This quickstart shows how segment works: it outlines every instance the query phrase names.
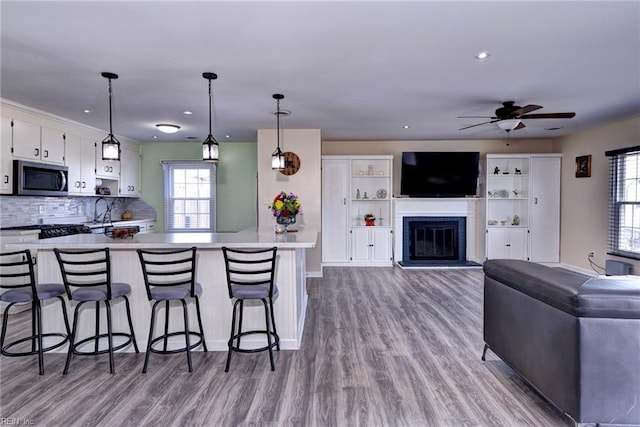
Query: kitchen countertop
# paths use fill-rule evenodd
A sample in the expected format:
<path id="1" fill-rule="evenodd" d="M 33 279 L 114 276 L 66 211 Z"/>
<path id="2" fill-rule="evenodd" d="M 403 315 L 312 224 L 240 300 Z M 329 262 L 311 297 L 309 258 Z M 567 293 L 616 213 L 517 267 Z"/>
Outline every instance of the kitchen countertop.
<path id="1" fill-rule="evenodd" d="M 114 250 L 123 249 L 147 249 L 194 245 L 200 248 L 220 249 L 224 246 L 230 246 L 238 248 L 263 248 L 275 246 L 281 248 L 312 248 L 316 246 L 318 234 L 317 230 L 311 228 L 301 227 L 299 231 L 276 235 L 272 227 L 246 229 L 239 232 L 225 233 L 160 233 L 138 234 L 131 238 L 111 238 L 102 234 L 78 234 L 35 241 L 7 244 L 13 248 L 20 249 L 34 249 L 43 250 L 56 248 L 91 249 L 102 247 L 108 247 Z M 120 222 L 116 225 L 124 225 L 124 222 Z"/>

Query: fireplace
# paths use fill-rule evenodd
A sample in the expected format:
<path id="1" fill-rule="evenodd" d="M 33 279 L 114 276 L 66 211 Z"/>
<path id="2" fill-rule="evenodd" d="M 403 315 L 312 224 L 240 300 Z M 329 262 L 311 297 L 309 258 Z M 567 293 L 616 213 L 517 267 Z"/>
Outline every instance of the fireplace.
<path id="1" fill-rule="evenodd" d="M 479 198 L 394 198 L 394 244 L 395 260 L 400 266 L 412 268 L 426 267 L 430 268 L 436 267 L 480 266 L 477 250 L 476 221 L 476 208 Z"/>
<path id="2" fill-rule="evenodd" d="M 408 217 L 403 217 L 403 261 L 407 263 L 429 261 L 464 261 L 466 257 L 466 219 L 462 217 Z"/>

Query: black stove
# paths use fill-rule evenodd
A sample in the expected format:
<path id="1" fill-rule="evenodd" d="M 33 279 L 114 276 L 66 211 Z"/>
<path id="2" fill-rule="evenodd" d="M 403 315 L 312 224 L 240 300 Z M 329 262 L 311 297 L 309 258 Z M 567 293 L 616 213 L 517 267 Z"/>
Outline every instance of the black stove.
<path id="1" fill-rule="evenodd" d="M 82 224 L 38 224 L 34 225 L 21 226 L 2 228 L 2 230 L 40 230 L 39 239 L 43 239 L 78 234 L 90 234 L 92 229 Z"/>

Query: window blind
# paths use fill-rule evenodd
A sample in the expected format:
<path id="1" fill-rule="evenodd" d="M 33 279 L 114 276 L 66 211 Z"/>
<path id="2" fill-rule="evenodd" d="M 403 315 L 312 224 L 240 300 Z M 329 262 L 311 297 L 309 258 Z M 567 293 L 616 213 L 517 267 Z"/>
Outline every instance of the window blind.
<path id="1" fill-rule="evenodd" d="M 163 160 L 162 164 L 164 175 L 164 224 L 166 232 L 216 232 L 216 167 L 214 163 L 204 162 L 200 160 Z"/>
<path id="2" fill-rule="evenodd" d="M 605 153 L 610 159 L 609 166 L 609 222 L 608 253 L 614 255 L 636 259 L 640 259 L 640 146 L 636 146 L 622 149 L 609 151 Z"/>

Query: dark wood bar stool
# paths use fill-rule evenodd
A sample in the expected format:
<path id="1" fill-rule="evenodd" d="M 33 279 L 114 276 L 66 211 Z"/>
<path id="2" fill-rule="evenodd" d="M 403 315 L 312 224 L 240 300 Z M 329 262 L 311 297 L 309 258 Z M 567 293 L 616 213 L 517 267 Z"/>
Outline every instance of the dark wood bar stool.
<path id="1" fill-rule="evenodd" d="M 256 250 L 234 249 L 223 247 L 229 296 L 234 301 L 230 338 L 228 342 L 228 351 L 225 372 L 229 370 L 232 352 L 251 353 L 269 351 L 271 370 L 275 371 L 275 366 L 273 354 L 273 347 L 280 351 L 280 339 L 277 333 L 273 310 L 273 299 L 278 293 L 278 287 L 274 282 L 277 248 L 262 249 Z M 265 318 L 265 330 L 256 330 L 242 331 L 244 300 L 260 300 L 264 306 Z M 253 349 L 244 349 L 240 348 L 242 336 L 255 334 L 266 334 L 267 346 Z M 239 319 L 236 332 L 236 318 L 239 314 Z"/>
<path id="2" fill-rule="evenodd" d="M 128 283 L 112 282 L 111 277 L 111 269 L 109 248 L 93 250 L 62 250 L 55 248 L 54 252 L 59 264 L 65 288 L 69 299 L 77 302 L 74 312 L 74 317 L 69 348 L 63 374 L 67 374 L 72 355 L 95 355 L 109 353 L 110 373 L 115 373 L 113 352 L 133 344 L 136 353 L 139 353 L 132 322 L 130 306 L 127 296 L 131 291 L 131 287 Z M 95 334 L 76 342 L 80 308 L 87 302 L 95 302 Z M 130 333 L 123 332 L 113 333 L 112 326 L 111 301 L 121 297 L 125 302 L 127 317 Z M 105 304 L 107 321 L 107 333 L 100 333 L 100 302 Z M 93 351 L 82 350 L 81 347 L 93 341 L 94 345 Z M 114 346 L 113 337 L 125 338 L 124 342 Z M 107 338 L 107 348 L 100 348 L 100 340 Z"/>
<path id="3" fill-rule="evenodd" d="M 3 322 L 0 343 L 2 355 L 14 357 L 38 354 L 39 375 L 44 375 L 44 360 L 43 353 L 60 347 L 68 341 L 70 335 L 67 311 L 63 297 L 65 290 L 63 285 L 50 283 L 44 284 L 36 284 L 34 268 L 30 250 L 0 253 L 0 287 L 3 291 L 0 296 L 0 300 L 8 303 L 3 314 Z M 31 303 L 31 336 L 19 338 L 5 345 L 9 311 L 15 304 Z M 42 324 L 42 302 L 54 298 L 58 299 L 61 305 L 66 333 L 43 333 Z M 48 347 L 44 347 L 43 338 L 56 337 L 60 339 Z M 20 344 L 31 341 L 30 350 L 18 350 Z"/>
<path id="4" fill-rule="evenodd" d="M 195 281 L 196 269 L 196 246 L 188 249 L 166 250 L 137 250 L 141 265 L 147 294 L 149 301 L 155 301 L 152 307 L 151 319 L 143 372 L 147 372 L 149 357 L 151 353 L 168 354 L 182 352 L 186 352 L 189 372 L 193 372 L 191 350 L 201 345 L 206 353 L 207 348 L 202 326 L 199 298 L 202 294 L 202 285 Z M 184 327 L 182 331 L 169 332 L 170 301 L 180 301 L 183 311 Z M 165 303 L 164 333 L 153 338 L 158 305 L 161 301 Z M 190 331 L 187 304 L 187 299 L 193 299 L 195 302 L 199 331 Z M 170 337 L 184 336 L 185 342 L 184 346 L 176 349 L 169 349 L 168 342 Z M 162 342 L 162 348 L 154 348 L 153 345 Z M 191 343 L 191 335 L 197 338 Z"/>

